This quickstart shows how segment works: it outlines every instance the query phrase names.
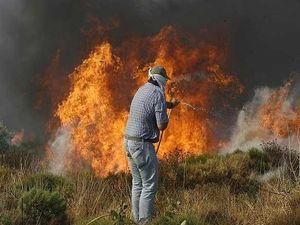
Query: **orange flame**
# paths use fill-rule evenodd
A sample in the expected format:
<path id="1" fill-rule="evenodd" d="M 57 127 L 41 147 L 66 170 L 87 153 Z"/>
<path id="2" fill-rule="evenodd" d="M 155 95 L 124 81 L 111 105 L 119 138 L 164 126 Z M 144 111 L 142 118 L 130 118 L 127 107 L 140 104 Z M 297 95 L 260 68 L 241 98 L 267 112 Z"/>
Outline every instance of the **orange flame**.
<path id="1" fill-rule="evenodd" d="M 173 110 L 170 124 L 163 141 L 160 155 L 168 154 L 177 148 L 187 153 L 198 154 L 218 148 L 224 142 L 216 138 L 214 132 L 215 122 L 210 119 L 210 112 L 214 107 L 213 103 L 215 94 L 226 95 L 229 99 L 241 94 L 244 89 L 236 77 L 224 74 L 220 66 L 226 62 L 228 47 L 224 45 L 219 46 L 214 44 L 188 38 L 190 45 L 185 44 L 179 34 L 171 27 L 165 27 L 153 38 L 134 38 L 123 43 L 121 48 L 113 48 L 111 44 L 105 42 L 96 47 L 86 60 L 70 75 L 71 87 L 66 99 L 59 104 L 56 114 L 63 127 L 67 127 L 71 132 L 72 146 L 72 154 L 79 155 L 92 166 L 97 175 L 104 176 L 111 172 L 125 171 L 127 166 L 125 156 L 123 152 L 123 133 L 131 100 L 139 85 L 146 81 L 148 67 L 154 65 L 164 65 L 173 82 L 167 89 L 167 99 L 173 95 L 177 98 L 197 106 L 202 109 L 194 112 L 183 105 Z"/>
<path id="2" fill-rule="evenodd" d="M 267 102 L 261 107 L 259 111 L 260 119 L 262 126 L 267 129 L 275 135 L 280 137 L 285 138 L 292 134 L 299 132 L 300 128 L 300 106 L 291 106 L 291 102 L 289 101 L 289 97 L 293 81 L 291 80 L 282 87 L 277 90 L 274 90 Z"/>

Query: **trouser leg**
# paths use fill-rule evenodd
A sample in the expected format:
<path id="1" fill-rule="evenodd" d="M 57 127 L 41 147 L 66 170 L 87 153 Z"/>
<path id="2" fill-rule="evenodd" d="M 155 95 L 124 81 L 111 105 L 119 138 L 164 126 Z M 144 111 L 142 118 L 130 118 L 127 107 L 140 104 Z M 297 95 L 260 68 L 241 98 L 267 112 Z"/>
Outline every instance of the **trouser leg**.
<path id="1" fill-rule="evenodd" d="M 141 179 L 139 170 L 135 161 L 132 157 L 132 151 L 135 147 L 134 143 L 133 143 L 130 141 L 125 140 L 125 148 L 128 161 L 132 176 L 132 183 L 131 196 L 132 212 L 135 222 L 138 222 L 139 220 L 139 206 L 140 198 L 142 190 L 142 179 Z"/>
<path id="2" fill-rule="evenodd" d="M 137 169 L 136 165 L 132 164 L 131 168 L 132 174 L 132 199 L 131 197 L 132 205 L 132 211 L 135 222 L 138 222 L 139 220 L 139 210 L 140 198 L 142 190 L 142 180 L 139 173 L 138 168 Z"/>
<path id="3" fill-rule="evenodd" d="M 140 176 L 142 180 L 142 184 L 143 186 L 140 198 L 139 209 L 139 220 L 143 219 L 152 218 L 154 214 L 154 204 L 155 196 L 157 191 L 158 171 L 158 162 L 154 147 L 152 143 L 145 143 L 144 145 L 146 154 L 148 159 L 147 163 L 144 168 L 140 171 Z"/>

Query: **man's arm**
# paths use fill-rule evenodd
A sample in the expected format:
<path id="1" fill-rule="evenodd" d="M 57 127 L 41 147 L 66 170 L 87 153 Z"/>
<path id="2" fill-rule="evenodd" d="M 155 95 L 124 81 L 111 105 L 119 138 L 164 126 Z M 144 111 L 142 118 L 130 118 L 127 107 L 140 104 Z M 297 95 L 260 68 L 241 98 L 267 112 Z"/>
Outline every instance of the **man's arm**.
<path id="1" fill-rule="evenodd" d="M 156 101 L 155 106 L 155 113 L 157 125 L 158 129 L 162 131 L 166 129 L 168 125 L 169 119 L 168 120 L 167 109 L 167 105 L 165 99 L 163 95 L 159 95 Z"/>
<path id="2" fill-rule="evenodd" d="M 160 124 L 158 124 L 158 127 L 160 131 L 164 131 L 167 127 L 168 126 L 168 122 Z"/>

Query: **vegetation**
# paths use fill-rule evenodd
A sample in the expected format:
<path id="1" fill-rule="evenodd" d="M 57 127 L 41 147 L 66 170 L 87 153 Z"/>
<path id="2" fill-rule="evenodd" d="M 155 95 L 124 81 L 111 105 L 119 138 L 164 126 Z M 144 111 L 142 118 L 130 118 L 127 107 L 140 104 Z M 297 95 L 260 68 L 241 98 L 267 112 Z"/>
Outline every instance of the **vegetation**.
<path id="1" fill-rule="evenodd" d="M 18 208 L 21 212 L 21 220 L 25 221 L 30 224 L 66 224 L 66 203 L 64 199 L 60 195 L 58 192 L 48 191 L 42 189 L 32 188 L 29 192 L 24 192 L 19 200 Z"/>
<path id="2" fill-rule="evenodd" d="M 2 122 L 0 120 L 0 152 L 3 152 L 8 150 L 9 148 L 9 139 L 10 135 L 8 130 Z"/>
<path id="3" fill-rule="evenodd" d="M 300 196 L 299 171 L 299 156 L 297 152 L 286 147 L 282 147 L 274 141 L 263 143 L 259 149 L 250 149 L 244 152 L 238 150 L 230 154 L 224 155 L 218 155 L 184 156 L 177 150 L 160 162 L 160 184 L 157 199 L 157 214 L 151 225 L 224 225 L 247 224 L 272 225 L 295 225 L 300 224 Z M 131 179 L 130 174 L 124 173 L 115 174 L 105 178 L 100 178 L 91 172 L 67 172 L 66 176 L 58 176 L 48 173 L 42 162 L 39 144 L 31 143 L 25 143 L 2 152 L 0 156 L 0 224 L 6 225 L 15 224 L 58 224 L 62 225 L 69 224 L 84 225 L 88 224 L 109 225 L 127 225 L 134 224 L 130 214 L 130 191 Z"/>

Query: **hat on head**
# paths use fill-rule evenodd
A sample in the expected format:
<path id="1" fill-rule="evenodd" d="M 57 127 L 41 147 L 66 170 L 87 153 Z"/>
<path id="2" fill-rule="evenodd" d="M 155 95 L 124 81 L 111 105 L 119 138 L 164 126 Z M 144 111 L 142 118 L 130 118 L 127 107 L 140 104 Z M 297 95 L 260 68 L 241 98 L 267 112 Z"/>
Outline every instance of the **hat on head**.
<path id="1" fill-rule="evenodd" d="M 164 67 L 160 66 L 155 66 L 151 68 L 149 72 L 152 74 L 158 74 L 164 77 L 169 80 L 171 79 L 169 78 L 166 71 Z"/>

